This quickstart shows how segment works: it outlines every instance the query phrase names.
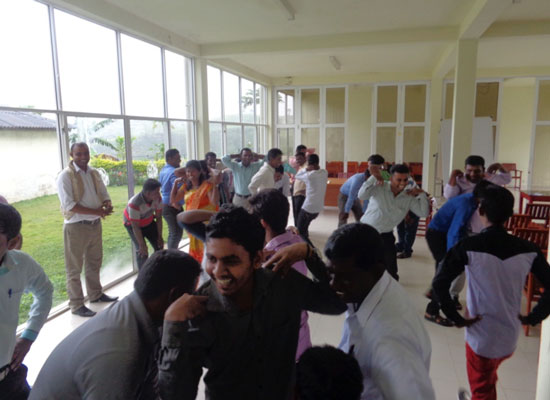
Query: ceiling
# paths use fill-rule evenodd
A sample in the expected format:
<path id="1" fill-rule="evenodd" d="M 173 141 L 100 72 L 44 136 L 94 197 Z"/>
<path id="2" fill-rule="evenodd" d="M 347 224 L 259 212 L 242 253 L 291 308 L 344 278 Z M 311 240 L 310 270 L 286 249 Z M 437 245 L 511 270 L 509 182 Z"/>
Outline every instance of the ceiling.
<path id="1" fill-rule="evenodd" d="M 142 24 L 146 23 L 164 30 L 192 43 L 197 50 L 194 55 L 222 63 L 226 61 L 249 68 L 269 79 L 284 77 L 342 76 L 386 72 L 404 73 L 409 72 L 446 74 L 453 69 L 457 39 L 479 39 L 478 68 L 495 68 L 550 67 L 550 0 L 243 0 L 95 0 L 95 13 L 105 8 L 103 19 L 118 18 L 119 25 L 134 19 Z M 52 0 L 77 7 L 86 7 L 86 0 Z M 329 61 L 329 56 L 335 56 L 342 67 L 338 71 Z M 285 2 L 290 5 L 294 20 L 289 20 L 287 11 L 281 6 Z"/>

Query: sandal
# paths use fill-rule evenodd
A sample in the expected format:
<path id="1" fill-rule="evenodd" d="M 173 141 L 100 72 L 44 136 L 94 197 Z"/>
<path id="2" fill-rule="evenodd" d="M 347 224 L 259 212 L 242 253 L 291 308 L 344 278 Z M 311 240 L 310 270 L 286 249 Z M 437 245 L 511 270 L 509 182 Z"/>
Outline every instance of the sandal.
<path id="1" fill-rule="evenodd" d="M 452 321 L 446 318 L 442 317 L 438 314 L 437 315 L 426 313 L 425 312 L 424 318 L 429 321 L 442 326 L 449 327 L 453 326 L 454 324 Z"/>

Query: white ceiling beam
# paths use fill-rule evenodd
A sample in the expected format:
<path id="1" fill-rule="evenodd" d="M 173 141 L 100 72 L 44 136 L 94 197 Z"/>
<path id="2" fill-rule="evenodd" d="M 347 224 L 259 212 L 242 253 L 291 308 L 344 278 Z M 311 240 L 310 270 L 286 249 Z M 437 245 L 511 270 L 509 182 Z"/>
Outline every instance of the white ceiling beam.
<path id="1" fill-rule="evenodd" d="M 452 43 L 445 48 L 441 54 L 432 72 L 432 77 L 434 78 L 441 79 L 446 76 L 451 69 L 455 66 L 456 60 L 456 43 Z"/>
<path id="2" fill-rule="evenodd" d="M 550 35 L 550 20 L 537 20 L 535 21 L 515 21 L 495 22 L 486 30 L 482 36 L 483 39 L 490 38 L 504 38 L 524 36 Z"/>
<path id="3" fill-rule="evenodd" d="M 477 0 L 466 15 L 459 28 L 459 39 L 479 39 L 485 31 L 494 23 L 503 10 L 512 5 L 512 0 Z"/>

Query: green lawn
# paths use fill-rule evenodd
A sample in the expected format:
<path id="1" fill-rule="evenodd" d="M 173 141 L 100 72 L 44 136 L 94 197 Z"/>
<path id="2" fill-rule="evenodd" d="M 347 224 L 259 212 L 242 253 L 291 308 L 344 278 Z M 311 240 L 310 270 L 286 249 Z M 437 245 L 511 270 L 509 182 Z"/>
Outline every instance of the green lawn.
<path id="1" fill-rule="evenodd" d="M 31 255 L 36 261 L 40 263 L 54 286 L 54 294 L 53 307 L 67 300 L 63 244 L 63 218 L 60 212 L 58 195 L 50 195 L 11 204 L 21 213 L 23 221 L 22 233 L 23 237 L 23 251 Z M 128 196 L 126 186 L 109 186 L 108 190 L 114 206 L 114 213 L 103 221 L 103 246 L 104 258 L 103 265 L 114 262 L 128 266 L 131 259 L 131 244 L 129 236 L 122 222 L 122 214 L 126 205 Z M 19 323 L 26 321 L 32 300 L 32 295 L 26 293 L 22 299 L 19 316 Z M 164 222 L 163 231 L 163 239 L 167 241 L 167 228 Z"/>

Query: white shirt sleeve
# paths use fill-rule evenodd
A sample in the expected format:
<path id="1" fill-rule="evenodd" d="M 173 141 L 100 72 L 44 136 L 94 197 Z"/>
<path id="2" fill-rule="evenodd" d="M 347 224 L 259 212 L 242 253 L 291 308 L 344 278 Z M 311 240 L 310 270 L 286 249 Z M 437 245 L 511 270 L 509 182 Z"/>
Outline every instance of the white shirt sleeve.
<path id="1" fill-rule="evenodd" d="M 38 333 L 44 324 L 47 318 L 52 305 L 53 287 L 50 281 L 42 268 L 32 257 L 28 256 L 28 278 L 25 290 L 33 294 L 34 299 L 30 309 L 28 322 L 27 323 L 26 329 Z"/>
<path id="2" fill-rule="evenodd" d="M 283 181 L 282 190 L 283 194 L 287 197 L 288 197 L 291 195 L 290 188 L 290 180 L 287 174 L 285 173 L 282 178 L 281 180 Z"/>
<path id="3" fill-rule="evenodd" d="M 444 187 L 444 192 L 443 194 L 446 199 L 450 199 L 459 195 L 460 193 L 460 188 L 457 183 L 455 186 L 452 186 L 447 183 Z"/>
<path id="4" fill-rule="evenodd" d="M 71 180 L 69 175 L 65 170 L 59 174 L 57 181 L 58 195 L 60 200 L 62 208 L 69 211 L 73 209 L 76 204 L 77 204 L 74 199 Z"/>
<path id="5" fill-rule="evenodd" d="M 410 210 L 419 217 L 424 218 L 428 216 L 429 212 L 429 201 L 427 196 L 425 192 L 419 194 L 415 197 L 411 203 Z"/>
<path id="6" fill-rule="evenodd" d="M 250 183 L 248 186 L 249 192 L 250 190 L 251 195 L 255 195 L 259 190 L 262 184 L 263 178 L 263 171 L 265 170 L 260 169 L 252 178 Z"/>
<path id="7" fill-rule="evenodd" d="M 359 190 L 358 197 L 361 200 L 366 200 L 370 198 L 372 196 L 378 185 L 377 183 L 378 183 L 377 179 L 373 176 L 371 176 L 365 181 Z"/>

